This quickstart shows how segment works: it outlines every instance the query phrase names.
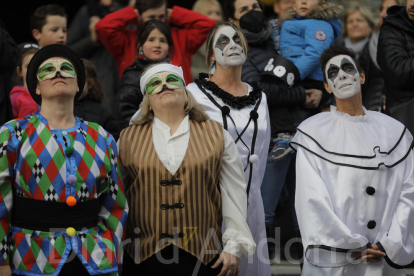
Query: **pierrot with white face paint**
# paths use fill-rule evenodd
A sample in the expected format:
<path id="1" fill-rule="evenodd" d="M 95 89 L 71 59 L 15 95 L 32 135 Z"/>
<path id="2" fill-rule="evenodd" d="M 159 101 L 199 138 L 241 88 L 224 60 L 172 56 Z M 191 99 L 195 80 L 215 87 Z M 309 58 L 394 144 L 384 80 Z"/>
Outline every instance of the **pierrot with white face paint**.
<path id="1" fill-rule="evenodd" d="M 329 60 L 329 61 L 326 65 L 325 71 L 327 82 L 329 87 L 332 91 L 336 98 L 341 99 L 345 99 L 350 98 L 357 94 L 361 91 L 361 84 L 363 84 L 364 80 L 361 81 L 361 76 L 359 72 L 355 63 L 351 57 L 347 55 L 338 55 Z"/>
<path id="2" fill-rule="evenodd" d="M 218 64 L 225 69 L 242 65 L 246 59 L 246 54 L 245 54 L 242 46 L 241 39 L 237 32 L 233 28 L 229 26 L 224 27 L 219 29 L 215 35 L 214 40 L 214 52 L 216 60 Z"/>

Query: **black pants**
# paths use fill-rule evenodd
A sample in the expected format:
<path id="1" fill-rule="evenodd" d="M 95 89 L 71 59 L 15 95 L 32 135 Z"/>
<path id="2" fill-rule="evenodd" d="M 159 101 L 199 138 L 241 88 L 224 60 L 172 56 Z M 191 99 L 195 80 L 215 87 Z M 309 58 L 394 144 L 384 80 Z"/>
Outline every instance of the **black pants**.
<path id="1" fill-rule="evenodd" d="M 164 275 L 173 276 L 192 276 L 198 261 L 201 262 L 194 256 L 182 249 L 178 249 L 178 263 L 166 264 L 162 264 L 158 259 L 156 254 L 155 254 L 140 264 L 136 264 L 126 251 L 124 252 L 122 276 L 128 276 L 132 275 L 137 276 L 166 276 Z M 207 265 L 201 264 L 198 270 L 197 276 L 217 276 L 220 272 L 222 268 L 222 265 L 215 269 L 210 268 L 218 260 L 219 254 Z M 161 250 L 161 256 L 166 260 L 173 260 L 174 245 L 171 245 Z"/>
<path id="2" fill-rule="evenodd" d="M 89 272 L 87 271 L 82 263 L 76 255 L 70 262 L 64 264 L 59 274 L 57 275 L 62 276 L 90 276 Z M 14 276 L 18 276 L 20 275 L 14 274 L 12 275 Z M 71 254 L 68 255 L 71 256 Z"/>

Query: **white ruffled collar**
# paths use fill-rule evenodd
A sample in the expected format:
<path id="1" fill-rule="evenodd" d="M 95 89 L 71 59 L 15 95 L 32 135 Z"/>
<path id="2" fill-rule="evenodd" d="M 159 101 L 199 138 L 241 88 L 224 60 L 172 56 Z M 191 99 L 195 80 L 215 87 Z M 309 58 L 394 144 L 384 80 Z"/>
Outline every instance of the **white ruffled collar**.
<path id="1" fill-rule="evenodd" d="M 332 106 L 331 104 L 330 109 L 331 113 L 338 118 L 346 121 L 353 122 L 361 122 L 366 121 L 366 120 L 369 115 L 368 116 L 367 111 L 363 106 L 364 115 L 353 116 L 349 114 L 338 111 L 336 106 Z"/>

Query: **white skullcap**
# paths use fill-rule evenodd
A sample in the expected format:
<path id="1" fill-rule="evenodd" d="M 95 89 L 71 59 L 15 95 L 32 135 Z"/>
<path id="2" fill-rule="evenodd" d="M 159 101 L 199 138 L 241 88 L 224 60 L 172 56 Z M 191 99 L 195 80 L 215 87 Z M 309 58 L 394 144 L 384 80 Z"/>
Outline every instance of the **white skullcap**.
<path id="1" fill-rule="evenodd" d="M 145 89 L 146 84 L 151 77 L 155 74 L 161 72 L 172 72 L 180 76 L 184 83 L 184 86 L 186 86 L 184 79 L 183 72 L 182 68 L 171 64 L 158 64 L 160 65 L 156 65 L 151 68 L 141 77 L 140 82 L 140 88 L 143 95 L 145 95 L 146 94 Z"/>

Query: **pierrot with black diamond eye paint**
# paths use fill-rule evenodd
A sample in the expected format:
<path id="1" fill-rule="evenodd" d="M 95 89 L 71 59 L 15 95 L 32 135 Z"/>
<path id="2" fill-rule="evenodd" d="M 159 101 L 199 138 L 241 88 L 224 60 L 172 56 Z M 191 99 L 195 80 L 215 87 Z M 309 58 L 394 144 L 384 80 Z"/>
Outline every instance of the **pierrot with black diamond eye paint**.
<path id="1" fill-rule="evenodd" d="M 228 69 L 229 67 L 233 67 L 242 65 L 246 60 L 246 53 L 244 52 L 240 36 L 231 26 L 226 26 L 219 29 L 215 35 L 214 40 L 214 52 L 216 61 L 219 65 L 225 69 Z"/>
<path id="2" fill-rule="evenodd" d="M 325 82 L 325 87 L 327 91 L 334 94 L 336 98 L 341 99 L 345 99 L 353 97 L 361 91 L 361 86 L 365 81 L 365 77 L 364 72 L 359 72 L 355 63 L 351 57 L 346 55 L 339 55 L 332 58 L 326 65 L 325 72 L 326 76 L 327 84 Z"/>

